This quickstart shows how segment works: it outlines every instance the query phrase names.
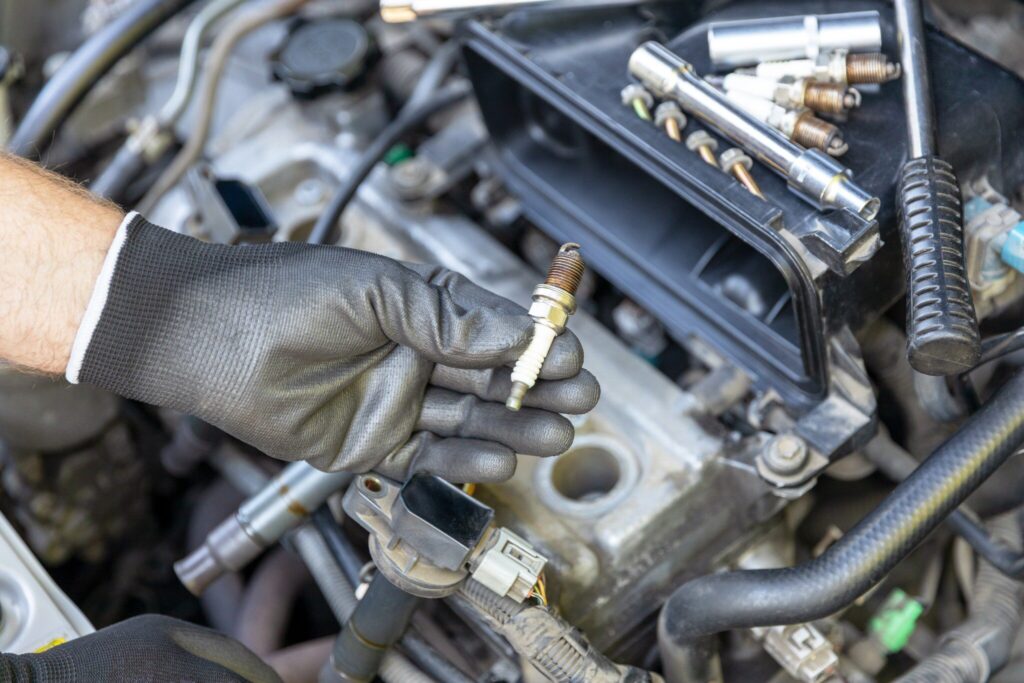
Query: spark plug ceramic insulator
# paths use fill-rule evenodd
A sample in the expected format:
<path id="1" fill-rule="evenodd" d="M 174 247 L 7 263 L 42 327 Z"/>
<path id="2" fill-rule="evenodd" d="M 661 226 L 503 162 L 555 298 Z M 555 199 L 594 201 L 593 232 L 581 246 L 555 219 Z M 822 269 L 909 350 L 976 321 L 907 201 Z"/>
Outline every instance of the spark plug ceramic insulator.
<path id="1" fill-rule="evenodd" d="M 728 92 L 736 92 L 763 98 L 788 109 L 808 108 L 814 111 L 833 114 L 838 114 L 859 106 L 861 102 L 860 92 L 839 83 L 826 83 L 804 78 L 788 82 L 782 82 L 757 76 L 739 73 L 732 73 L 721 79 L 721 87 Z"/>
<path id="2" fill-rule="evenodd" d="M 727 92 L 728 98 L 749 113 L 783 133 L 790 139 L 803 147 L 819 149 L 833 156 L 842 156 L 848 149 L 839 127 L 815 117 L 808 109 L 787 109 L 768 100 L 736 91 Z"/>
<path id="3" fill-rule="evenodd" d="M 879 84 L 898 78 L 901 74 L 900 64 L 891 62 L 883 53 L 851 54 L 842 49 L 822 55 L 815 59 L 800 59 L 780 61 L 768 61 L 758 64 L 753 71 L 756 76 L 773 80 L 796 79 L 811 79 L 827 83 L 850 84 Z"/>
<path id="4" fill-rule="evenodd" d="M 534 321 L 533 336 L 529 345 L 517 362 L 511 374 L 512 386 L 506 405 L 509 410 L 518 411 L 528 390 L 536 384 L 542 366 L 556 337 L 564 331 L 569 317 L 576 309 L 575 295 L 583 275 L 585 266 L 577 244 L 569 243 L 561 247 L 552 262 L 545 281 L 534 289 L 533 300 L 529 313 Z"/>

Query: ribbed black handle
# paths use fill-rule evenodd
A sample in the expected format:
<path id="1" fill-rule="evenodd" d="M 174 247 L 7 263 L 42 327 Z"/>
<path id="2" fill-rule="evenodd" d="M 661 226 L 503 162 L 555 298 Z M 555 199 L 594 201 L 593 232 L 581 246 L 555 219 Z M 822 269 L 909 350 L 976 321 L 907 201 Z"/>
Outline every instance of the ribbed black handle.
<path id="1" fill-rule="evenodd" d="M 952 166 L 933 155 L 908 160 L 902 171 L 899 189 L 899 218 L 907 285 L 907 333 L 909 362 L 916 371 L 931 375 L 949 375 L 969 370 L 978 360 L 980 352 L 979 332 L 969 285 L 965 271 L 960 190 Z"/>

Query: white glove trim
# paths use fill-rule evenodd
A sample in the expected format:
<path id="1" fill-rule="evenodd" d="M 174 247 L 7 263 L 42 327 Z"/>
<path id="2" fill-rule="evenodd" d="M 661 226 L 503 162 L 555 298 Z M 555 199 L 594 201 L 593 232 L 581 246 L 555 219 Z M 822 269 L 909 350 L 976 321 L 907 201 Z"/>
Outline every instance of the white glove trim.
<path id="1" fill-rule="evenodd" d="M 87 350 L 106 304 L 110 285 L 119 255 L 126 239 L 128 226 L 140 215 L 133 211 L 125 216 L 114 237 L 94 286 L 86 309 L 74 340 L 65 374 L 67 381 L 72 384 L 78 384 L 79 375 Z"/>

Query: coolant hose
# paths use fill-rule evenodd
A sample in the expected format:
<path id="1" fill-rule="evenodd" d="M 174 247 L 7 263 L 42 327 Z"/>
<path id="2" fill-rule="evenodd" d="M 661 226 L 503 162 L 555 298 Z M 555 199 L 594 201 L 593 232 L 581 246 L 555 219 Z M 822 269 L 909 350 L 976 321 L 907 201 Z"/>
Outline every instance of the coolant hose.
<path id="1" fill-rule="evenodd" d="M 903 676 L 896 683 L 970 683 L 989 680 L 992 673 L 1002 669 L 1009 660 L 1015 639 L 1024 617 L 1024 584 L 1004 574 L 987 562 L 981 561 L 974 585 L 974 596 L 968 617 L 964 622 L 941 637 L 939 647 Z M 998 518 L 989 524 L 991 532 L 997 541 L 1019 552 L 1021 548 L 1022 535 L 1020 522 L 1015 513 Z"/>
<path id="2" fill-rule="evenodd" d="M 8 152 L 27 158 L 38 158 L 42 147 L 48 144 L 53 134 L 95 84 L 124 56 L 156 29 L 195 0 L 140 0 L 130 4 L 122 14 L 90 37 L 68 58 L 44 86 L 19 124 L 8 145 Z"/>
<path id="3" fill-rule="evenodd" d="M 1024 373 L 1016 374 L 880 504 L 821 556 L 792 568 L 728 572 L 700 577 L 679 587 L 665 604 L 659 619 L 659 646 L 667 680 L 671 683 L 689 682 L 696 658 L 693 653 L 706 648 L 711 635 L 731 629 L 801 623 L 823 618 L 848 605 L 879 581 L 906 556 L 1010 456 L 1024 443 Z"/>

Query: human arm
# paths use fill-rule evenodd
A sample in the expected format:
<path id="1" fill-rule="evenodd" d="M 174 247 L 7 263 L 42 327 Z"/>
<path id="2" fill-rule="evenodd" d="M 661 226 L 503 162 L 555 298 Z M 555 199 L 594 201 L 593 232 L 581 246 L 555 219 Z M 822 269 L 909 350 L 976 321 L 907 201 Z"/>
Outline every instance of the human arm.
<path id="1" fill-rule="evenodd" d="M 0 358 L 26 369 L 51 374 L 62 374 L 66 368 L 72 344 L 103 262 L 123 216 L 119 209 L 92 196 L 74 184 L 31 163 L 0 152 L 0 243 L 4 248 L 0 271 Z"/>
<path id="2" fill-rule="evenodd" d="M 582 370 L 582 348 L 569 332 L 558 339 L 522 412 L 510 414 L 502 405 L 509 386 L 509 368 L 529 342 L 532 324 L 524 309 L 442 268 L 406 264 L 357 250 L 296 244 L 233 246 L 208 244 L 153 226 L 137 215 L 121 221 L 121 213 L 19 163 L 0 160 L 3 178 L 12 173 L 12 188 L 3 183 L 12 221 L 0 217 L 0 231 L 25 242 L 16 252 L 29 266 L 0 265 L 11 294 L 6 302 L 19 321 L 0 346 L 1 357 L 42 372 L 66 372 L 69 381 L 93 383 L 120 395 L 193 414 L 278 458 L 308 460 L 325 469 L 376 470 L 395 479 L 421 469 L 458 481 L 505 480 L 515 469 L 515 454 L 554 455 L 570 447 L 574 428 L 560 413 L 583 413 L 594 407 L 600 391 L 594 378 Z M 40 222 L 47 222 L 45 233 L 27 234 Z M 65 322 L 39 326 L 47 315 Z M 19 347 L 25 344 L 47 351 L 33 354 Z"/>

